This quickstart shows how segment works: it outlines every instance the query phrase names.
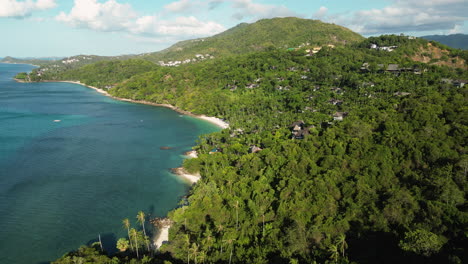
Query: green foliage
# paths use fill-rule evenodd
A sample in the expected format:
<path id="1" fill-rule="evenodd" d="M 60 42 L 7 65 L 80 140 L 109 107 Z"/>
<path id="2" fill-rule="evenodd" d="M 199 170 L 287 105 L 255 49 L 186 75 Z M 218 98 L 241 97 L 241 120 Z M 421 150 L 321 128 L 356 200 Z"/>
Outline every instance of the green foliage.
<path id="1" fill-rule="evenodd" d="M 416 230 L 405 233 L 405 237 L 404 240 L 400 241 L 400 247 L 405 250 L 426 256 L 429 256 L 433 254 L 438 252 L 443 246 L 444 242 L 440 237 L 433 233 L 429 231 L 422 229 L 418 229 Z"/>
<path id="2" fill-rule="evenodd" d="M 117 242 L 116 247 L 118 249 L 122 252 L 126 251 L 129 248 L 130 244 L 128 239 L 124 238 L 120 238 Z"/>
<path id="3" fill-rule="evenodd" d="M 312 46 L 320 46 L 328 44 L 341 45 L 345 43 L 352 43 L 363 40 L 364 38 L 348 29 L 334 24 L 324 23 L 320 21 L 290 17 L 284 18 L 263 19 L 251 24 L 243 23 L 237 26 L 219 34 L 211 37 L 200 39 L 183 41 L 178 43 L 163 51 L 145 55 L 142 58 L 156 62 L 160 60 L 183 60 L 189 58 L 193 58 L 195 54 L 209 54 L 218 57 L 275 49 L 296 48 L 303 44 L 308 43 Z"/>
<path id="4" fill-rule="evenodd" d="M 22 73 L 18 73 L 15 77 L 15 79 L 22 80 L 27 80 L 28 74 L 25 72 L 20 72 Z"/>
<path id="5" fill-rule="evenodd" d="M 467 71 L 416 63 L 407 56 L 428 42 L 421 40 L 411 40 L 402 36 L 384 36 L 351 46 L 323 48 L 313 56 L 306 56 L 306 50 L 287 51 L 283 49 L 274 49 L 175 67 L 160 67 L 134 75 L 110 90 L 111 94 L 119 97 L 170 104 L 195 113 L 226 118 L 231 128 L 201 137 L 196 147 L 199 157 L 183 162 L 189 172 L 200 172 L 202 178 L 192 190 L 186 205 L 176 209 L 168 214 L 174 222 L 170 232 L 170 244 L 164 246 L 163 251 L 184 262 L 243 263 L 317 263 L 333 262 L 344 263 L 361 260 L 355 249 L 375 246 L 365 239 L 370 234 L 382 234 L 392 238 L 387 246 L 397 251 L 383 254 L 402 261 L 406 255 L 402 249 L 439 259 L 464 259 L 463 252 L 455 250 L 468 242 L 465 235 L 468 216 L 466 212 L 467 170 L 466 146 L 468 133 L 466 104 L 468 89 L 442 83 L 444 79 L 468 79 Z M 309 133 L 302 139 L 292 139 L 290 124 L 301 119 Z M 370 51 L 367 45 L 374 42 L 380 45 L 399 45 L 394 52 Z M 406 70 L 392 74 L 378 65 L 396 63 Z M 145 242 L 133 230 L 130 236 L 141 249 Z M 371 255 L 363 263 L 380 262 Z M 369 63 L 369 71 L 360 70 L 364 61 Z M 341 121 L 337 120 L 335 113 L 347 113 Z M 426 258 L 415 256 L 415 262 L 425 263 Z M 255 153 L 249 151 L 253 145 L 263 149 Z M 220 150 L 214 154 L 208 154 L 214 149 Z M 399 245 L 397 238 L 405 237 Z"/>

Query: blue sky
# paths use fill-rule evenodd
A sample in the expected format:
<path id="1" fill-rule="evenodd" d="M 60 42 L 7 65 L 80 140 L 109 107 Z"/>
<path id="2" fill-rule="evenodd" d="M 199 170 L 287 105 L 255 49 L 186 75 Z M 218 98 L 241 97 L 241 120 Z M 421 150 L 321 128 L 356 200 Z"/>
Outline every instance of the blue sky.
<path id="1" fill-rule="evenodd" d="M 294 16 L 311 19 L 316 19 L 345 26 L 365 36 L 385 34 L 404 34 L 418 36 L 432 34 L 468 33 L 468 0 L 333 0 L 156 0 L 0 0 L 0 56 L 29 57 L 68 56 L 83 54 L 107 55 L 136 54 L 161 50 L 181 40 L 210 36 L 244 22 L 250 23 L 263 18 Z"/>

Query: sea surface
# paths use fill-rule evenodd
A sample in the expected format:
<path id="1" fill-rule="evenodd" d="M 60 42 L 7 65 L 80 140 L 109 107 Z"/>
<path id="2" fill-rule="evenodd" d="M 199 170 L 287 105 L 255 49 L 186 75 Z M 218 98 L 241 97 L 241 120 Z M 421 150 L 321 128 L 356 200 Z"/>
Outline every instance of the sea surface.
<path id="1" fill-rule="evenodd" d="M 168 169 L 181 166 L 184 158 L 183 153 L 190 150 L 200 135 L 220 130 L 216 126 L 199 119 L 183 115 L 166 108 L 117 101 L 81 85 L 65 83 L 17 83 L 12 78 L 17 72 L 27 72 L 33 69 L 32 65 L 0 64 L 0 263 L 29 264 L 47 263 L 84 244 L 95 242 L 101 234 L 104 248 L 115 252 L 115 241 L 127 235 L 122 226 L 122 219 L 129 218 L 133 227 L 137 226 L 136 219 L 137 212 L 142 210 L 151 217 L 161 217 L 177 206 L 181 197 L 187 193 L 189 184 L 171 173 Z M 172 147 L 162 151 L 161 147 Z"/>

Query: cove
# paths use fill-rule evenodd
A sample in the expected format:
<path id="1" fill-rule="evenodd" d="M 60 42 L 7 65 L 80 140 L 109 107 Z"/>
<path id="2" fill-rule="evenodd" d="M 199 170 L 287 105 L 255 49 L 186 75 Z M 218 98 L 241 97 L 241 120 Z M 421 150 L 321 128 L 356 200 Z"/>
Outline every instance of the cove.
<path id="1" fill-rule="evenodd" d="M 178 113 L 166 108 L 123 102 L 106 97 L 91 89 L 77 84 L 63 83 L 17 83 L 12 78 L 16 73 L 32 70 L 32 65 L 0 64 L 0 239 L 0 254 L 4 263 L 47 263 L 80 246 L 97 240 L 100 233 L 105 249 L 112 251 L 118 238 L 126 236 L 126 231 L 122 227 L 122 218 L 129 218 L 133 226 L 137 226 L 136 213 L 141 210 L 151 217 L 162 217 L 175 207 L 190 186 L 168 170 L 180 166 L 184 158 L 182 154 L 193 146 L 200 135 L 218 131 L 218 127 L 205 121 Z"/>

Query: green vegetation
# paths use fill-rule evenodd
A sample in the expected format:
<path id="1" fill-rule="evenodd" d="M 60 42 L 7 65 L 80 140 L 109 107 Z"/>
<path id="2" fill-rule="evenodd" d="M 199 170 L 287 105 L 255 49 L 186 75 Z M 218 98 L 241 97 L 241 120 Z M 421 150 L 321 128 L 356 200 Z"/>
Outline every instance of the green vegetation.
<path id="1" fill-rule="evenodd" d="M 218 57 L 222 57 L 276 48 L 295 48 L 307 43 L 311 46 L 321 46 L 329 44 L 342 45 L 358 42 L 363 40 L 364 38 L 358 34 L 346 28 L 337 25 L 326 23 L 316 20 L 312 20 L 291 17 L 285 18 L 263 19 L 251 24 L 243 23 L 220 34 L 207 38 L 183 41 L 178 43 L 163 51 L 149 54 L 141 57 L 155 62 L 162 60 L 181 60 L 194 57 L 195 54 L 209 54 Z"/>
<path id="2" fill-rule="evenodd" d="M 189 172 L 199 171 L 203 178 L 193 188 L 185 205 L 170 212 L 169 216 L 174 223 L 170 231 L 170 243 L 161 247 L 159 256 L 145 259 L 156 264 L 165 258 L 175 263 L 468 263 L 466 252 L 468 217 L 466 198 L 468 187 L 467 122 L 468 110 L 467 106 L 468 86 L 463 87 L 454 80 L 468 79 L 467 67 L 459 68 L 432 65 L 413 61 L 411 56 L 429 42 L 419 39 L 413 40 L 400 36 L 382 36 L 351 45 L 323 48 L 312 56 L 306 47 L 289 51 L 283 47 L 173 67 L 138 68 L 131 74 L 125 75 L 125 62 L 104 63 L 68 72 L 56 78 L 68 78 L 97 86 L 118 83 L 109 93 L 119 97 L 171 104 L 188 111 L 224 118 L 230 122 L 230 128 L 201 137 L 195 148 L 200 157 L 184 161 L 184 166 Z M 115 256 L 117 263 L 143 262 L 140 252 L 147 251 L 145 233 L 131 228 L 128 220 L 124 220 L 130 251 L 126 257 Z M 370 44 L 399 46 L 392 52 L 368 49 Z M 114 69 L 121 69 L 122 76 L 115 77 Z M 88 248 L 89 255 L 94 257 L 97 251 Z M 122 240 L 119 248 L 129 247 Z"/>

